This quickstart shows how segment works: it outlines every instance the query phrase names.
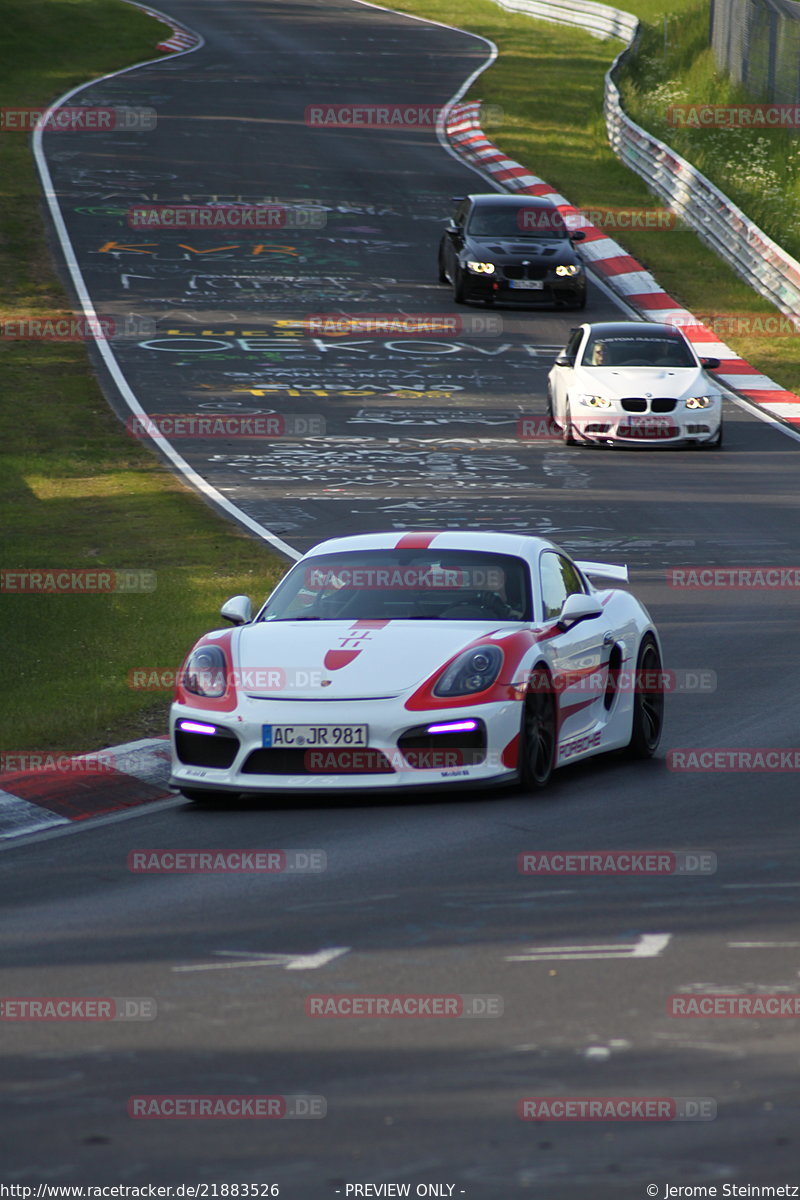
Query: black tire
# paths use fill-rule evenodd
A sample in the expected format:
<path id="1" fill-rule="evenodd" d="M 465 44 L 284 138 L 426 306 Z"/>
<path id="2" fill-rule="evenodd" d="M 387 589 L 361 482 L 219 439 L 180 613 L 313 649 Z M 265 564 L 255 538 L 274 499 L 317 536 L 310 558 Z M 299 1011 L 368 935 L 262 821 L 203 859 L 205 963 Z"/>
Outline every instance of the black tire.
<path id="1" fill-rule="evenodd" d="M 637 759 L 645 759 L 653 756 L 658 747 L 663 729 L 664 691 L 661 679 L 662 667 L 660 654 L 653 636 L 648 633 L 643 639 L 638 651 L 635 681 L 631 740 L 627 747 L 628 756 Z M 643 686 L 651 682 L 647 676 L 654 676 L 655 687 Z"/>
<path id="2" fill-rule="evenodd" d="M 438 256 L 438 282 L 444 284 L 450 283 L 444 269 L 444 263 L 442 249 L 440 248 Z"/>
<path id="3" fill-rule="evenodd" d="M 565 409 L 564 424 L 562 428 L 562 436 L 564 444 L 570 446 L 576 446 L 577 442 L 573 434 L 570 412 L 568 402 Z"/>
<path id="4" fill-rule="evenodd" d="M 532 672 L 529 688 L 523 706 L 519 750 L 519 762 L 520 782 L 524 792 L 537 792 L 547 786 L 554 768 L 556 753 L 556 704 L 555 691 L 552 678 L 546 670 L 540 667 Z"/>
<path id="5" fill-rule="evenodd" d="M 550 421 L 555 424 L 552 390 L 550 383 L 548 381 L 546 392 L 546 411 Z"/>
<path id="6" fill-rule="evenodd" d="M 453 298 L 455 303 L 463 305 L 466 301 L 466 291 L 463 274 L 457 263 L 454 267 L 453 286 Z"/>

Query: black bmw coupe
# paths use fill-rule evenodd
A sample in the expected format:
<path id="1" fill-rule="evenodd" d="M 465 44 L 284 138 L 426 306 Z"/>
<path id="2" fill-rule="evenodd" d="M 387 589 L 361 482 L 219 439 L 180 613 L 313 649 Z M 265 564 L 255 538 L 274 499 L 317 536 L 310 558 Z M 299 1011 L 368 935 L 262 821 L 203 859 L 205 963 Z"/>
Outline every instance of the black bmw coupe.
<path id="1" fill-rule="evenodd" d="M 586 236 L 581 230 L 570 231 L 560 211 L 550 200 L 524 195 L 491 193 L 470 195 L 461 199 L 442 236 L 438 254 L 439 281 L 452 284 L 455 303 L 476 300 L 545 305 L 583 309 L 586 301 L 586 273 L 573 244 Z"/>

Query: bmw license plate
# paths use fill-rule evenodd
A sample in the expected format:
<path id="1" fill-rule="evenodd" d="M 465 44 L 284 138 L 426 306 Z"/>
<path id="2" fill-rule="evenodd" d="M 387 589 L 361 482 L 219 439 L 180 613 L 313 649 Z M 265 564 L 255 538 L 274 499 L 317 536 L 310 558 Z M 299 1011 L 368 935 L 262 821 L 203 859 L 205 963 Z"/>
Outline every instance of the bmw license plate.
<path id="1" fill-rule="evenodd" d="M 509 280 L 509 287 L 511 288 L 523 290 L 544 290 L 544 281 L 540 280 Z"/>
<path id="2" fill-rule="evenodd" d="M 368 743 L 368 725 L 321 725 L 299 724 L 297 725 L 263 725 L 262 730 L 262 743 L 264 748 L 321 748 L 344 747 L 366 747 Z"/>

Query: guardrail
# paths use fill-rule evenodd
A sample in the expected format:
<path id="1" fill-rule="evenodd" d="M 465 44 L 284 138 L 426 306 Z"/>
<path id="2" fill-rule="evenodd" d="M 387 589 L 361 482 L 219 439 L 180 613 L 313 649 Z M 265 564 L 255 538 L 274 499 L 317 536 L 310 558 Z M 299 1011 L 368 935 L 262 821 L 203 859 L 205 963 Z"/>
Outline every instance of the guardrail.
<path id="1" fill-rule="evenodd" d="M 638 27 L 638 20 L 633 14 L 599 3 L 594 3 L 589 0 L 494 0 L 500 7 L 554 23 L 577 26 L 600 38 L 617 37 L 632 41 Z"/>
<path id="2" fill-rule="evenodd" d="M 610 145 L 621 161 L 645 180 L 649 188 L 670 206 L 690 228 L 755 290 L 785 313 L 800 314 L 800 263 L 778 245 L 704 175 L 670 147 L 630 119 L 623 110 L 615 76 L 626 55 L 633 49 L 638 32 L 638 20 L 633 14 L 588 0 L 494 0 L 500 7 L 546 21 L 579 27 L 599 38 L 620 37 L 628 43 L 613 62 L 605 77 L 604 112 Z"/>

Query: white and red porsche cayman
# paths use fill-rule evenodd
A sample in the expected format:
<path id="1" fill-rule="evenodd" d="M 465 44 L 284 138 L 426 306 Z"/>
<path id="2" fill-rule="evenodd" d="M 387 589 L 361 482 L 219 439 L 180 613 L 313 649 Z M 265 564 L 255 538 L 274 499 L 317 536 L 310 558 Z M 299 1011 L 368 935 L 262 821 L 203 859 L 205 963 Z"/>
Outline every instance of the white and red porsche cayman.
<path id="1" fill-rule="evenodd" d="M 182 668 L 171 713 L 172 783 L 189 799 L 209 801 L 243 793 L 394 790 L 521 782 L 528 791 L 545 785 L 555 767 L 623 747 L 635 758 L 653 755 L 660 738 L 664 708 L 659 636 L 645 608 L 627 590 L 595 590 L 587 576 L 627 580 L 627 568 L 575 561 L 545 538 L 504 533 L 454 531 L 367 534 L 324 541 L 296 563 L 254 617 L 249 598 L 237 595 L 222 607 L 222 615 L 236 627 L 207 633 L 191 650 Z"/>

